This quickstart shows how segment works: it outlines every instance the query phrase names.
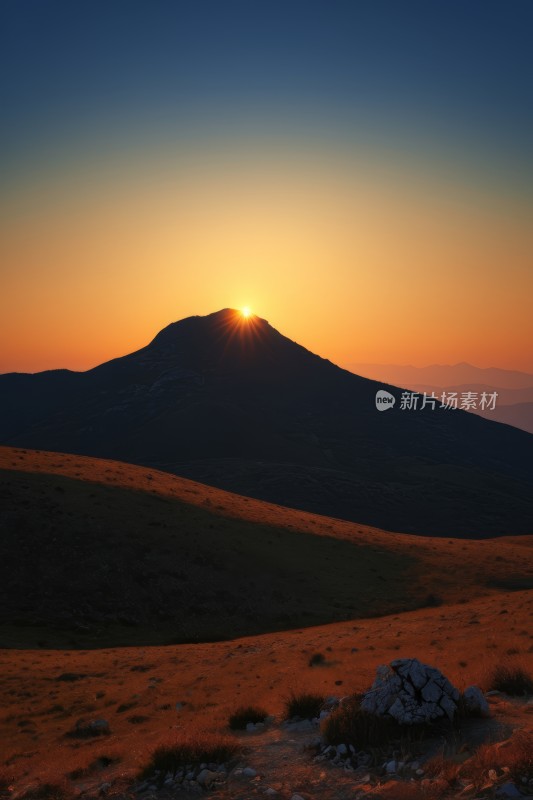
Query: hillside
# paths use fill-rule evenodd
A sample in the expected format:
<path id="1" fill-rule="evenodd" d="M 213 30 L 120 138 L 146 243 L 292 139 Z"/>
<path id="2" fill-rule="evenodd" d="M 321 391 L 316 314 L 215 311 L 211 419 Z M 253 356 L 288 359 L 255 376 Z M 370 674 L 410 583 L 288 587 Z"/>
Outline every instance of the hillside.
<path id="1" fill-rule="evenodd" d="M 0 643 L 5 646 L 92 646 L 203 641 L 400 612 L 426 605 L 457 602 L 507 590 L 533 588 L 533 550 L 531 537 L 474 541 L 402 535 L 326 517 L 317 516 L 245 498 L 167 474 L 122 463 L 68 455 L 0 447 Z"/>
<path id="2" fill-rule="evenodd" d="M 288 506 L 392 530 L 425 535 L 479 537 L 533 533 L 533 436 L 506 426 L 492 423 L 466 412 L 437 409 L 401 410 L 401 390 L 388 385 L 398 401 L 386 414 L 376 411 L 375 397 L 382 384 L 354 375 L 294 343 L 257 316 L 245 320 L 239 312 L 228 309 L 204 317 L 191 317 L 165 327 L 146 348 L 82 373 L 61 370 L 30 375 L 14 374 L 0 376 L 0 440 L 2 444 L 117 459 L 164 470 L 234 492 Z"/>
<path id="3" fill-rule="evenodd" d="M 155 745 L 173 742 L 178 734 L 197 730 L 228 734 L 228 716 L 243 704 L 255 703 L 278 717 L 278 724 L 264 734 L 238 734 L 237 739 L 245 749 L 245 762 L 257 771 L 258 779 L 232 778 L 216 797 L 237 800 L 265 797 L 266 787 L 275 787 L 281 800 L 290 800 L 296 792 L 307 800 L 344 800 L 357 797 L 372 800 L 404 800 L 451 797 L 442 793 L 420 795 L 411 783 L 404 792 L 391 776 L 382 777 L 384 793 L 379 792 L 376 779 L 361 781 L 361 777 L 324 763 L 316 765 L 303 745 L 317 736 L 317 729 L 306 734 L 281 729 L 285 698 L 291 690 L 319 692 L 326 696 L 341 696 L 368 688 L 378 665 L 400 657 L 417 657 L 443 671 L 461 690 L 473 683 L 488 689 L 493 666 L 507 661 L 533 671 L 531 627 L 533 592 L 514 592 L 443 608 L 425 609 L 392 616 L 270 634 L 226 642 L 159 647 L 69 651 L 0 650 L 1 749 L 0 776 L 20 793 L 5 795 L 11 799 L 41 781 L 60 782 L 67 779 L 67 788 L 91 800 L 101 797 L 100 787 L 106 784 L 105 796 L 129 800 L 139 796 L 128 790 Z M 472 755 L 483 740 L 508 740 L 514 729 L 533 730 L 533 717 L 529 700 L 498 695 L 490 698 L 493 719 L 471 731 L 471 741 L 452 737 L 445 747 L 446 756 L 457 765 Z M 68 737 L 79 719 L 106 719 L 110 726 L 110 736 L 85 739 Z M 325 656 L 324 665 L 310 668 L 309 659 L 317 652 Z M 171 795 L 163 792 L 140 796 L 169 800 Z M 495 794 L 470 792 L 461 796 L 493 798 Z M 443 751 L 443 739 L 435 742 L 435 753 Z M 179 797 L 196 798 L 199 794 L 182 792 Z M 497 765 L 489 760 L 485 771 Z"/>

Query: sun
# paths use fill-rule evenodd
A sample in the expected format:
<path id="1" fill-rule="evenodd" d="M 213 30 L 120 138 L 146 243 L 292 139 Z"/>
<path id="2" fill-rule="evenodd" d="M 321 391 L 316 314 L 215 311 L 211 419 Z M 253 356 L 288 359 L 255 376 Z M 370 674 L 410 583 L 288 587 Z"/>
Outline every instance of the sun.
<path id="1" fill-rule="evenodd" d="M 241 311 L 242 316 L 246 319 L 248 319 L 251 315 L 251 310 L 248 306 L 244 306 Z"/>

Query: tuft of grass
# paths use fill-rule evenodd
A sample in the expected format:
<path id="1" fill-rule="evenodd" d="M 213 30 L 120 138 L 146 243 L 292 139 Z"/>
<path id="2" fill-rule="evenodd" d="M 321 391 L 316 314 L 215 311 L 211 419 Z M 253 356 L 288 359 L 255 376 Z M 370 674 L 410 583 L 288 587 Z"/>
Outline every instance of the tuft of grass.
<path id="1" fill-rule="evenodd" d="M 533 677 L 523 668 L 519 665 L 507 664 L 501 664 L 495 667 L 489 680 L 489 687 L 511 696 L 524 696 L 533 694 Z"/>
<path id="2" fill-rule="evenodd" d="M 509 768 L 509 778 L 520 784 L 523 779 L 529 780 L 533 778 L 533 732 L 517 731 L 510 739 L 500 745 L 490 744 L 481 745 L 474 754 L 462 767 L 460 774 L 472 781 L 479 787 L 486 781 L 489 770 L 505 767 Z"/>
<path id="3" fill-rule="evenodd" d="M 122 759 L 118 754 L 110 755 L 102 754 L 92 761 L 85 767 L 79 767 L 66 774 L 66 777 L 72 780 L 78 780 L 89 776 L 95 773 L 103 771 L 113 764 L 119 763 Z"/>
<path id="4" fill-rule="evenodd" d="M 150 718 L 149 716 L 141 715 L 133 715 L 129 717 L 128 718 L 128 722 L 135 725 L 137 724 L 141 724 L 149 720 Z"/>
<path id="5" fill-rule="evenodd" d="M 321 653 L 317 652 L 311 656 L 308 663 L 309 667 L 319 666 L 323 666 L 326 662 L 325 656 Z"/>
<path id="6" fill-rule="evenodd" d="M 412 780 L 408 782 L 394 782 L 394 784 L 384 784 L 379 794 L 375 795 L 376 800 L 440 800 L 443 793 L 439 791 L 435 786 L 427 786 L 422 787 L 417 781 Z"/>
<path id="7" fill-rule="evenodd" d="M 203 763 L 210 763 L 223 764 L 232 761 L 239 752 L 239 746 L 234 740 L 224 736 L 207 733 L 197 733 L 182 737 L 169 744 L 161 745 L 152 752 L 148 762 L 140 771 L 139 778 L 143 780 L 152 777 L 158 772 L 161 777 L 170 772 L 173 776 L 182 769 L 189 767 L 193 768 Z"/>
<path id="8" fill-rule="evenodd" d="M 72 796 L 63 785 L 56 783 L 45 783 L 30 789 L 24 793 L 20 800 L 67 800 Z"/>
<path id="9" fill-rule="evenodd" d="M 303 719 L 311 719 L 318 717 L 325 701 L 325 697 L 317 693 L 308 693 L 304 692 L 298 693 L 292 691 L 285 701 L 285 716 L 288 720 L 294 717 L 299 717 Z"/>
<path id="10" fill-rule="evenodd" d="M 522 730 L 515 733 L 509 741 L 508 747 L 501 749 L 502 754 L 505 754 L 510 771 L 511 778 L 517 782 L 522 781 L 525 777 L 530 782 L 533 778 L 533 732 L 527 732 Z"/>
<path id="11" fill-rule="evenodd" d="M 352 745 L 358 749 L 389 747 L 393 741 L 399 738 L 404 734 L 406 729 L 401 727 L 395 720 L 369 713 L 361 709 L 359 696 L 352 696 L 346 700 L 327 717 L 322 724 L 322 732 L 327 743 L 331 745 L 345 744 Z"/>
<path id="12" fill-rule="evenodd" d="M 105 720 L 87 722 L 81 719 L 76 722 L 76 723 L 73 729 L 67 732 L 65 736 L 72 738 L 84 739 L 101 737 L 102 736 L 108 736 L 110 732 L 109 726 Z"/>
<path id="13" fill-rule="evenodd" d="M 438 778 L 440 782 L 444 782 L 450 787 L 454 786 L 461 768 L 461 763 L 445 757 L 443 753 L 439 753 L 428 760 L 424 764 L 425 776 L 433 778 Z"/>
<path id="14" fill-rule="evenodd" d="M 263 722 L 268 716 L 268 712 L 262 708 L 253 706 L 240 706 L 229 718 L 229 727 L 233 730 L 244 730 L 248 723 L 254 723 Z"/>

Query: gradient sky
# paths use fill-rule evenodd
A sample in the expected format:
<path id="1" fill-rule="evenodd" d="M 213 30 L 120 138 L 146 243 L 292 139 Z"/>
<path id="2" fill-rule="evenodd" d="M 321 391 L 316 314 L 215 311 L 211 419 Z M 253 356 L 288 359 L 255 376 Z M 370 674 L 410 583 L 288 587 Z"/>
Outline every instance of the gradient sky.
<path id="1" fill-rule="evenodd" d="M 0 7 L 0 213 L 0 371 L 31 371 L 55 367 L 83 369 L 145 345 L 165 324 L 186 316 L 247 305 L 285 334 L 335 362 L 455 363 L 460 361 L 533 371 L 533 200 L 533 53 L 533 4 L 528 0 L 371 0 L 363 1 L 227 0 L 3 0 Z"/>

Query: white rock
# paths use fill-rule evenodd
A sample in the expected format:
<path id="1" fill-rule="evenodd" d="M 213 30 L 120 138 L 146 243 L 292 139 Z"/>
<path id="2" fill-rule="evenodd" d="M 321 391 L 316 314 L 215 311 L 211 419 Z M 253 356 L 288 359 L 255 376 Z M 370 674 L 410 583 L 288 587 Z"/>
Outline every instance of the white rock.
<path id="1" fill-rule="evenodd" d="M 409 677 L 414 687 L 420 689 L 425 686 L 428 680 L 428 676 L 425 670 L 425 666 L 415 659 L 413 659 L 409 671 Z"/>
<path id="2" fill-rule="evenodd" d="M 311 720 L 307 719 L 294 722 L 290 722 L 287 727 L 292 732 L 306 732 L 316 729 Z"/>
<path id="3" fill-rule="evenodd" d="M 457 707 L 456 703 L 448 696 L 444 695 L 441 699 L 439 704 L 446 714 L 450 720 L 453 720 Z"/>
<path id="4" fill-rule="evenodd" d="M 248 778 L 252 778 L 256 777 L 257 773 L 256 770 L 251 767 L 245 767 L 242 771 L 243 776 Z"/>
<path id="5" fill-rule="evenodd" d="M 338 755 L 343 756 L 347 755 L 348 751 L 348 749 L 346 745 L 342 743 L 336 747 L 336 751 Z"/>
<path id="6" fill-rule="evenodd" d="M 208 787 L 218 778 L 220 778 L 220 773 L 205 768 L 197 775 L 196 781 L 202 786 Z"/>
<path id="7" fill-rule="evenodd" d="M 391 662 L 391 666 L 383 665 L 378 667 L 372 688 L 364 695 L 360 705 L 365 711 L 379 715 L 389 715 L 402 724 L 413 724 L 434 720 L 447 714 L 450 719 L 456 714 L 459 692 L 436 668 L 428 666 L 415 659 L 398 659 Z"/>
<path id="8" fill-rule="evenodd" d="M 473 713 L 479 714 L 483 716 L 490 716 L 490 707 L 482 691 L 476 686 L 469 686 L 464 693 L 464 699 L 467 710 Z"/>
<path id="9" fill-rule="evenodd" d="M 429 702 L 438 702 L 442 694 L 441 688 L 432 680 L 431 680 L 422 688 L 421 692 L 423 699 Z"/>

